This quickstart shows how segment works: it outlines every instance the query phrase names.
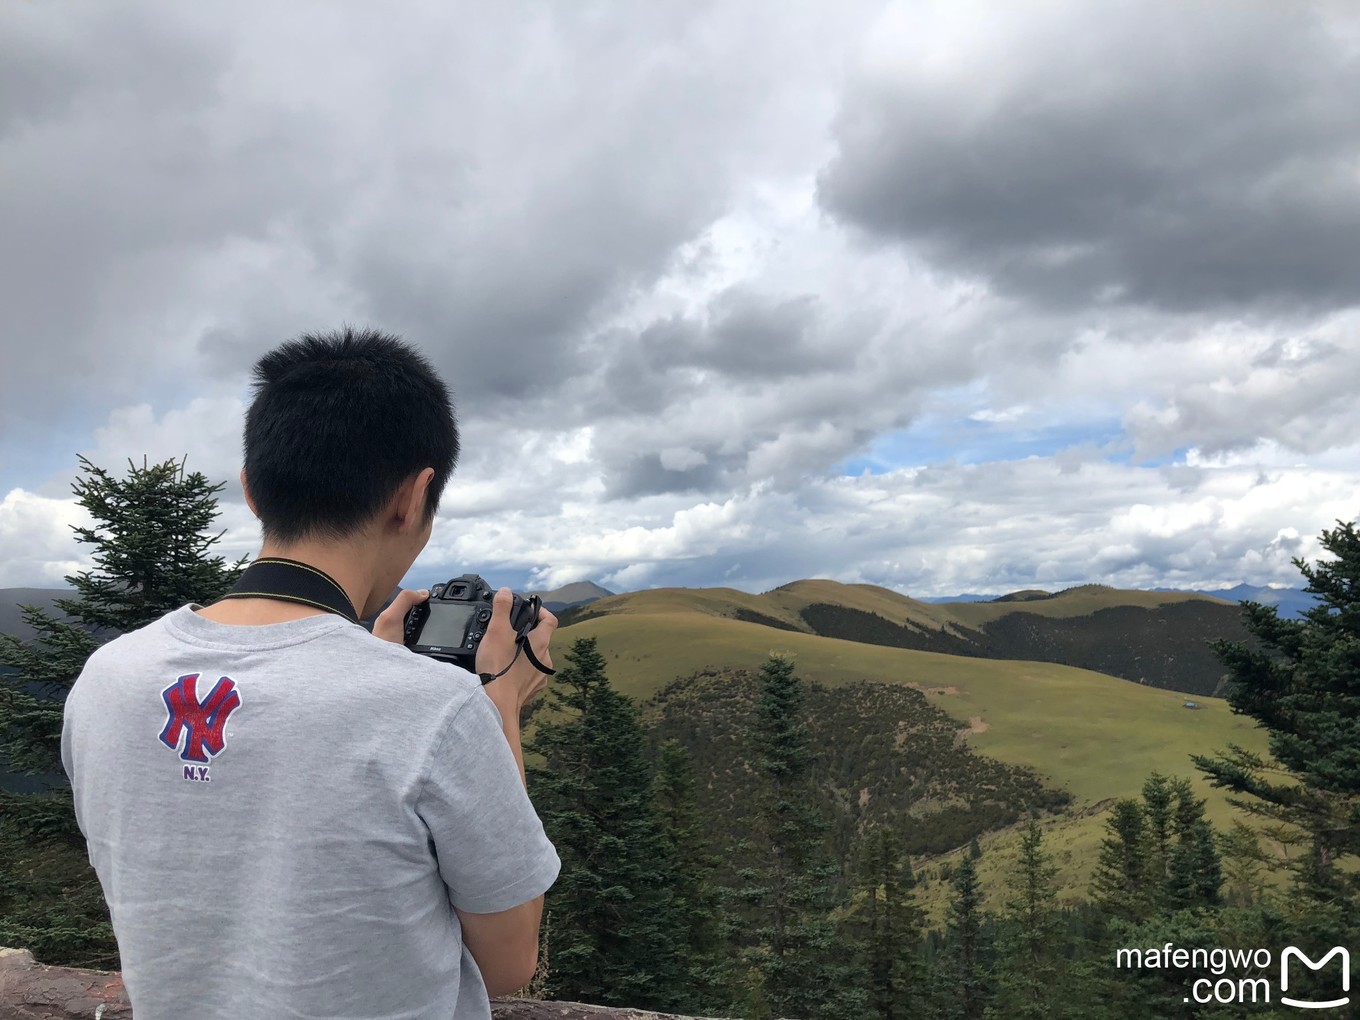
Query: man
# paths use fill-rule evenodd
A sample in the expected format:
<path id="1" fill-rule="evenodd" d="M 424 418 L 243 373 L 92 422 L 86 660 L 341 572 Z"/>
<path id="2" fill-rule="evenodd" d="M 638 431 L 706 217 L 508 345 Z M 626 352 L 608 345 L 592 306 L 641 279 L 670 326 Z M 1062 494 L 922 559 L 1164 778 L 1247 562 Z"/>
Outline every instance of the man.
<path id="1" fill-rule="evenodd" d="M 509 619 L 511 592 L 502 588 L 477 655 L 478 672 L 504 674 L 484 685 L 468 671 L 414 654 L 403 646 L 403 618 L 428 592 L 402 591 L 368 633 L 356 621 L 375 614 L 423 549 L 460 446 L 450 394 L 424 358 L 393 336 L 347 329 L 285 343 L 255 364 L 255 397 L 246 417 L 242 485 L 264 533 L 261 558 L 280 557 L 330 591 L 335 604 L 240 592 L 207 607 L 191 603 L 96 650 L 73 687 L 66 705 L 62 759 L 73 786 L 76 814 L 110 908 L 128 992 L 138 1020 L 282 1020 L 286 1018 L 490 1018 L 489 997 L 522 988 L 535 972 L 543 897 L 561 866 L 524 789 L 520 709 L 545 686 L 549 641 L 557 620 L 545 611 L 528 639 L 533 656 L 518 654 Z"/>

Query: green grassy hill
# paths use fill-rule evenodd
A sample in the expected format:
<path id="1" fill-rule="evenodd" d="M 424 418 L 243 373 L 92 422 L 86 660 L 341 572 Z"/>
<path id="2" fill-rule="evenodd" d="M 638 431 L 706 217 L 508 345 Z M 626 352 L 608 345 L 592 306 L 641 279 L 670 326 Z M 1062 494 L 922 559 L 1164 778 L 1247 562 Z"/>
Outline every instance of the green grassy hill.
<path id="1" fill-rule="evenodd" d="M 794 628 L 793 610 L 802 599 L 825 599 L 825 590 L 807 590 L 833 582 L 803 582 L 760 597 L 724 589 L 647 592 L 601 600 L 589 607 L 597 613 L 562 628 L 563 648 L 576 636 L 596 636 L 616 687 L 643 703 L 676 679 L 712 669 L 756 670 L 772 651 L 793 656 L 801 677 L 834 690 L 869 680 L 913 687 L 956 722 L 959 734 L 972 750 L 1005 764 L 1026 767 L 1047 784 L 1072 796 L 1064 816 L 1046 822 L 1061 869 L 1060 880 L 1069 898 L 1084 893 L 1103 831 L 1104 811 L 1111 799 L 1136 795 L 1150 771 L 1187 776 L 1209 803 L 1210 820 L 1225 826 L 1233 811 L 1193 768 L 1188 756 L 1236 743 L 1263 752 L 1266 737 L 1251 721 L 1232 715 L 1223 700 L 1198 697 L 1199 710 L 1186 709 L 1184 696 L 1087 670 L 1050 663 L 973 658 L 855 642 L 733 618 L 737 610 L 761 614 Z M 982 873 L 993 896 L 1001 895 L 997 877 L 1016 835 L 1005 830 L 983 839 Z M 903 620 L 923 604 L 874 589 L 854 593 L 860 604 L 895 610 Z M 936 881 L 927 888 L 927 901 L 935 904 L 942 885 Z M 941 861 L 928 857 L 923 863 L 928 875 Z"/>
<path id="2" fill-rule="evenodd" d="M 659 589 L 614 596 L 563 614 L 564 624 L 605 616 L 688 612 L 863 643 L 973 657 L 1045 661 L 1089 669 L 1156 687 L 1197 695 L 1219 694 L 1224 674 L 1210 647 L 1212 640 L 1246 641 L 1240 608 L 1232 603 L 1192 593 L 1129 591 L 1091 584 L 1057 593 L 1027 590 L 991 602 L 927 604 L 877 586 L 804 579 L 756 596 L 732 589 Z"/>

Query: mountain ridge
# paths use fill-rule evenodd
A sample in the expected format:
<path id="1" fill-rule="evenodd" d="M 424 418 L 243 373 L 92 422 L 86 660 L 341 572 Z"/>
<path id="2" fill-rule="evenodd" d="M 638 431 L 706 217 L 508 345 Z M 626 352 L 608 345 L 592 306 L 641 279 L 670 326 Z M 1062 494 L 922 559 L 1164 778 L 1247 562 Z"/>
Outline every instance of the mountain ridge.
<path id="1" fill-rule="evenodd" d="M 878 586 L 804 578 L 755 595 L 730 588 L 656 588 L 610 596 L 559 614 L 563 626 L 598 617 L 691 613 L 763 625 L 776 630 L 973 658 L 1050 662 L 1083 668 L 1143 684 L 1197 696 L 1221 692 L 1224 673 L 1210 645 L 1214 640 L 1247 641 L 1239 606 L 1215 597 L 1183 592 L 1152 592 L 1086 584 L 1054 593 L 1032 590 L 986 602 L 928 603 Z"/>

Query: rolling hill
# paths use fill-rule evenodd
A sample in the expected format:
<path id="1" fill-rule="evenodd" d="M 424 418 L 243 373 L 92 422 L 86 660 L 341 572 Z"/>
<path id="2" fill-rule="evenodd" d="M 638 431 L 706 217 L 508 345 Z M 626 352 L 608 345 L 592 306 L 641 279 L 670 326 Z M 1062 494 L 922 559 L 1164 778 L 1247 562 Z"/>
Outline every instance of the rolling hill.
<path id="1" fill-rule="evenodd" d="M 591 581 L 577 581 L 549 590 L 538 590 L 526 593 L 539 595 L 546 607 L 555 614 L 574 607 L 585 605 L 614 594 L 609 590 Z"/>
<path id="2" fill-rule="evenodd" d="M 694 677 L 722 670 L 754 672 L 772 651 L 792 656 L 802 677 L 831 691 L 855 689 L 865 682 L 896 685 L 915 690 L 954 722 L 958 738 L 979 755 L 1032 772 L 1045 786 L 1071 798 L 1066 810 L 1044 820 L 1061 868 L 1060 881 L 1068 898 L 1084 894 L 1103 833 L 1104 811 L 1115 798 L 1137 795 L 1146 776 L 1153 771 L 1190 778 L 1216 824 L 1224 826 L 1235 813 L 1190 764 L 1189 756 L 1236 744 L 1264 753 L 1265 733 L 1215 697 L 1196 697 L 1197 710 L 1187 709 L 1184 695 L 1070 665 L 959 655 L 850 640 L 815 633 L 801 611 L 811 605 L 830 605 L 877 615 L 889 623 L 962 639 L 978 620 L 953 616 L 969 604 L 928 605 L 870 586 L 806 580 L 758 596 L 727 589 L 654 590 L 604 598 L 564 621 L 558 647 L 565 649 L 575 636 L 596 636 L 614 685 L 660 715 Z M 1115 607 L 1112 589 L 1075 591 L 1066 602 L 1057 597 L 1013 601 L 1011 609 L 1040 607 L 1042 619 L 1070 620 Z M 996 896 L 1000 869 L 1013 851 L 1014 833 L 1005 827 L 984 836 L 981 871 Z M 1130 608 L 1145 609 L 1194 601 L 1192 597 L 1137 593 Z M 924 860 L 927 876 L 944 857 L 933 844 Z M 1004 619 L 1006 604 L 985 603 L 981 613 Z M 822 740 L 834 743 L 849 736 L 826 731 Z"/>
<path id="3" fill-rule="evenodd" d="M 563 624 L 602 616 L 684 610 L 786 630 L 879 645 L 990 659 L 1046 661 L 1089 669 L 1148 685 L 1198 696 L 1220 693 L 1224 673 L 1209 645 L 1213 639 L 1247 640 L 1238 605 L 1191 593 L 1127 591 L 1092 584 L 1056 593 L 1029 590 L 986 602 L 925 603 L 876 586 L 805 579 L 756 596 L 732 589 L 658 589 L 604 598 L 563 614 Z"/>

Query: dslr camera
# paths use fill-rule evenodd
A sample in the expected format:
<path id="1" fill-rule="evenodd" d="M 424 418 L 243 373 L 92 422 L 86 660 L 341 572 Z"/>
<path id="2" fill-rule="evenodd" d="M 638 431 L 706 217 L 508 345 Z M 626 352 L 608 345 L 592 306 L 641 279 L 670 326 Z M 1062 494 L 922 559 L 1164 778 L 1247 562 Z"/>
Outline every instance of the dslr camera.
<path id="1" fill-rule="evenodd" d="M 475 574 L 464 574 L 445 583 L 431 586 L 429 599 L 412 607 L 406 616 L 404 624 L 404 644 L 415 652 L 456 665 L 476 674 L 475 655 L 492 616 L 492 602 L 495 592 L 483 578 Z M 510 616 L 511 626 L 518 640 L 524 638 L 538 622 L 542 604 L 541 597 L 514 593 Z"/>

